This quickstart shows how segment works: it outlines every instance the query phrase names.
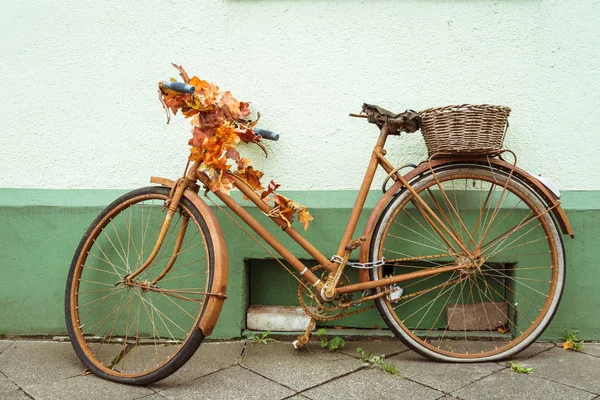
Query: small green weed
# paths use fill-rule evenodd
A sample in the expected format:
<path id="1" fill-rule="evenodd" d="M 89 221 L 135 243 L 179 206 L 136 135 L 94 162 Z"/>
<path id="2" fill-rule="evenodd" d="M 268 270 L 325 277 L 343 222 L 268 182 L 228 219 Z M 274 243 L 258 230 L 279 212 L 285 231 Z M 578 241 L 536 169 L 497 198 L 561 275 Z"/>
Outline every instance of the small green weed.
<path id="1" fill-rule="evenodd" d="M 578 335 L 579 331 L 577 330 L 570 332 L 566 329 L 562 338 L 563 339 L 562 348 L 566 350 L 578 351 L 582 349 L 584 341 L 578 339 L 577 335 Z"/>
<path id="2" fill-rule="evenodd" d="M 529 367 L 525 367 L 523 366 L 518 362 L 511 362 L 511 363 L 510 367 L 512 371 L 519 373 L 530 374 L 533 372 L 533 368 Z"/>
<path id="3" fill-rule="evenodd" d="M 323 336 L 326 330 L 327 329 L 321 328 L 315 334 L 320 340 L 321 348 L 328 348 L 330 352 L 332 352 L 342 348 L 345 346 L 345 340 L 340 337 L 336 336 L 330 339 Z"/>
<path id="4" fill-rule="evenodd" d="M 254 343 L 259 343 L 265 345 L 267 345 L 269 341 L 273 341 L 276 339 L 268 338 L 268 336 L 272 332 L 268 331 L 267 331 L 261 334 L 255 334 L 249 339 Z"/>
<path id="5" fill-rule="evenodd" d="M 373 352 L 369 352 L 368 356 L 367 354 L 366 356 L 365 353 L 362 348 L 357 348 L 357 352 L 358 352 L 360 356 L 360 360 L 364 362 L 369 362 L 369 361 L 373 355 Z"/>
<path id="6" fill-rule="evenodd" d="M 371 351 L 366 356 L 363 348 L 357 348 L 357 352 L 359 353 L 361 361 L 366 362 L 380 369 L 385 372 L 395 376 L 399 376 L 400 372 L 394 363 L 385 363 L 385 355 L 375 356 Z"/>

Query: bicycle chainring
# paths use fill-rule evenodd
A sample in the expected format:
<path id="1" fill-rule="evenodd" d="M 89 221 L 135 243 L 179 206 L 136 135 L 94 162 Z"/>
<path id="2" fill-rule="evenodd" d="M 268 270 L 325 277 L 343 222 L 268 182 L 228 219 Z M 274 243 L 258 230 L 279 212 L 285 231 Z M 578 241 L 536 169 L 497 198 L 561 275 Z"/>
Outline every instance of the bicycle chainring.
<path id="1" fill-rule="evenodd" d="M 351 312 L 348 307 L 339 307 L 339 303 L 348 303 L 352 299 L 352 294 L 344 294 L 330 301 L 325 301 L 317 290 L 311 285 L 309 281 L 303 278 L 301 283 L 298 287 L 298 296 L 299 302 L 304 311 L 309 315 L 320 321 L 326 321 L 338 319 L 347 315 Z M 327 281 L 328 272 L 318 265 L 310 269 L 317 277 L 319 270 L 322 270 L 320 278 L 323 282 Z M 346 275 L 342 274 L 339 281 L 338 286 L 348 285 L 350 282 Z"/>

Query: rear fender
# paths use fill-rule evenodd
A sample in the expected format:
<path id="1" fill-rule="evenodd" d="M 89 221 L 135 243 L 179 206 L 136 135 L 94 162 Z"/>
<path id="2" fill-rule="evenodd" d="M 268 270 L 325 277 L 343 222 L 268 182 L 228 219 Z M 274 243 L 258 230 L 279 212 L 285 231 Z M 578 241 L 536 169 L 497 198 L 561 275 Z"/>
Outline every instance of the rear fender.
<path id="1" fill-rule="evenodd" d="M 490 165 L 501 170 L 508 172 L 512 169 L 514 177 L 518 179 L 535 191 L 548 207 L 552 209 L 552 212 L 563 233 L 575 237 L 569 221 L 556 196 L 541 182 L 537 178 L 526 171 L 512 164 L 500 159 L 483 156 L 474 156 L 466 158 L 440 158 L 431 161 L 431 166 L 434 168 L 455 164 L 463 164 Z M 360 262 L 364 263 L 368 261 L 369 252 L 371 237 L 377 223 L 381 214 L 393 196 L 401 190 L 403 186 L 400 182 L 395 182 L 385 194 L 381 198 L 378 202 L 370 215 L 365 228 L 364 235 L 368 240 L 361 245 L 359 258 Z M 425 161 L 403 176 L 409 183 L 429 171 L 430 167 L 429 162 Z M 361 283 L 369 280 L 369 275 L 367 270 L 361 269 L 359 273 Z"/>
<path id="2" fill-rule="evenodd" d="M 205 337 L 211 334 L 220 314 L 226 295 L 228 276 L 228 255 L 225 240 L 219 223 L 209 206 L 200 198 L 196 192 L 186 189 L 183 195 L 197 208 L 203 217 L 206 223 L 213 243 L 215 268 L 212 285 L 209 291 L 218 295 L 210 295 L 203 315 L 199 323 L 199 327 Z M 173 188 L 175 182 L 166 178 L 152 177 L 150 182 Z"/>

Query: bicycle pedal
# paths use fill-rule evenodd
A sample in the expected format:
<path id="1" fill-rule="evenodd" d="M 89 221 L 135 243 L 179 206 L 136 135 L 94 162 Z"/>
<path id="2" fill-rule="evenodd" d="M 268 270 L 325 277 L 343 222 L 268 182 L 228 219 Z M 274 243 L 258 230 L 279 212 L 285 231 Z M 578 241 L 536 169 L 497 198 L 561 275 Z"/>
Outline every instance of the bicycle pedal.
<path id="1" fill-rule="evenodd" d="M 403 292 L 403 289 L 395 284 L 387 286 L 391 292 L 387 294 L 387 299 L 391 302 L 395 302 L 399 300 L 402 296 Z"/>

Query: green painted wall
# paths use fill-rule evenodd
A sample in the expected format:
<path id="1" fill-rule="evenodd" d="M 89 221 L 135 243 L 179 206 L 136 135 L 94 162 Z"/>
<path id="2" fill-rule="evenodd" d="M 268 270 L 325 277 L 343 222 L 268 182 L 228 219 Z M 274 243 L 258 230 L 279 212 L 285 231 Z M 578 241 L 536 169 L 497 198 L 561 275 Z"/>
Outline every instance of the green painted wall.
<path id="1" fill-rule="evenodd" d="M 87 227 L 104 206 L 124 192 L 123 190 L 72 190 L 0 189 L 0 257 L 2 277 L 0 281 L 0 333 L 10 335 L 60 335 L 66 332 L 63 314 L 64 287 L 71 259 L 80 239 Z M 600 266 L 596 256 L 600 235 L 600 191 L 568 191 L 563 194 L 563 204 L 575 231 L 575 240 L 564 236 L 567 258 L 567 282 L 561 306 L 550 328 L 544 336 L 548 339 L 557 339 L 565 329 L 578 329 L 582 338 L 588 340 L 600 340 L 600 303 L 598 271 Z M 245 311 L 248 304 L 296 304 L 296 284 L 271 261 L 261 261 L 269 256 L 217 210 L 216 214 L 222 223 L 228 245 L 230 264 L 228 299 L 213 335 L 217 338 L 238 338 L 244 327 Z M 305 236 L 327 255 L 334 254 L 356 195 L 355 191 L 298 191 L 285 194 L 309 206 L 315 219 Z M 385 327 L 377 312 L 373 311 L 335 322 L 335 325 L 367 327 Z M 299 257 L 306 258 L 306 253 L 277 228 L 265 225 Z M 359 232 L 379 195 L 374 191 L 369 198 L 359 226 Z M 259 213 L 252 211 L 255 217 L 260 218 Z"/>

